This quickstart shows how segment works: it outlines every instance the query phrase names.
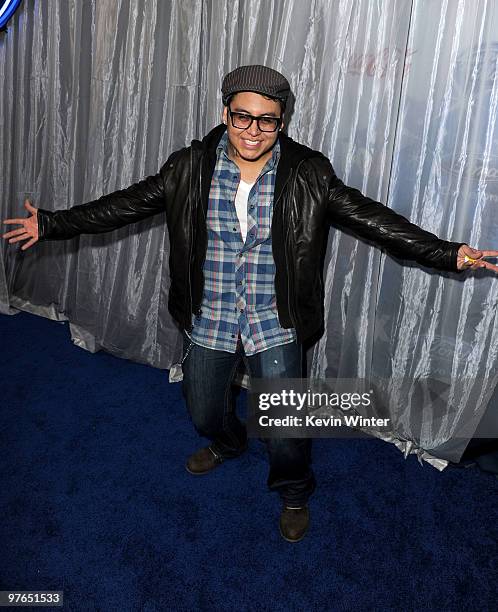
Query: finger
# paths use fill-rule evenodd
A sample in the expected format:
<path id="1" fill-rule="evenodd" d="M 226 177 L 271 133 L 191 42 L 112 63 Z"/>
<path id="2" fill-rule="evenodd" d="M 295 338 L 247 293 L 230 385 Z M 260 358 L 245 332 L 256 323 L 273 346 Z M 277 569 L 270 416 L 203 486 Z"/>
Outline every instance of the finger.
<path id="1" fill-rule="evenodd" d="M 484 262 L 480 261 L 473 263 L 466 268 L 469 269 L 476 270 L 479 269 L 485 267 L 485 266 Z"/>
<path id="2" fill-rule="evenodd" d="M 3 238 L 7 239 L 14 236 L 18 235 L 25 232 L 26 231 L 24 227 L 23 228 L 19 228 L 3 234 Z"/>
<path id="3" fill-rule="evenodd" d="M 34 237 L 21 247 L 21 250 L 25 250 L 32 246 L 33 244 L 37 242 L 37 239 Z"/>
<path id="4" fill-rule="evenodd" d="M 37 211 L 38 210 L 34 207 L 32 205 L 29 199 L 26 199 L 24 203 L 24 205 L 27 210 L 32 213 L 36 213 Z"/>
<path id="5" fill-rule="evenodd" d="M 474 258 L 478 258 L 482 256 L 482 251 L 478 249 L 475 249 L 467 245 L 464 245 L 464 249 L 463 250 L 464 254 L 466 254 Z"/>
<path id="6" fill-rule="evenodd" d="M 16 219 L 9 219 L 3 220 L 3 223 L 6 224 L 23 224 L 26 219 L 14 218 Z"/>
<path id="7" fill-rule="evenodd" d="M 496 250 L 487 250 L 483 251 L 483 257 L 498 257 L 498 251 Z"/>
<path id="8" fill-rule="evenodd" d="M 485 260 L 478 260 L 478 261 L 472 264 L 465 269 L 477 270 L 479 269 L 486 268 L 490 269 L 495 268 L 498 272 L 498 266 L 494 266 L 494 265 L 484 261 Z"/>
<path id="9" fill-rule="evenodd" d="M 12 244 L 30 238 L 32 236 L 26 233 L 22 235 L 14 238 L 10 238 L 9 243 Z"/>
<path id="10" fill-rule="evenodd" d="M 498 266 L 490 263 L 488 262 L 483 262 L 482 268 L 483 267 L 494 272 L 498 273 Z"/>

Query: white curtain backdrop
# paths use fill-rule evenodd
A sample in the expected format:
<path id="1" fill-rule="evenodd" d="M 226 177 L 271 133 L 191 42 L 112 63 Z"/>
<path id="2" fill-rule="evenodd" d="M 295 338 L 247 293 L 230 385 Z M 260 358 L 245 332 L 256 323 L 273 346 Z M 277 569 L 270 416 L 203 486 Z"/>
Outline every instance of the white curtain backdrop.
<path id="1" fill-rule="evenodd" d="M 19 216 L 26 195 L 37 206 L 53 210 L 92 200 L 156 172 L 170 152 L 201 136 L 219 122 L 222 108 L 219 88 L 224 74 L 238 65 L 263 62 L 288 76 L 296 99 L 288 130 L 290 136 L 327 154 L 340 178 L 442 237 L 492 249 L 498 246 L 498 202 L 497 115 L 498 3 L 493 0 L 91 0 L 26 0 L 0 39 L 0 218 Z M 406 452 L 416 452 L 441 468 L 445 458 L 457 459 L 465 447 L 462 426 L 468 438 L 490 401 L 497 383 L 497 278 L 485 272 L 461 275 L 441 274 L 393 260 L 374 248 L 332 228 L 326 262 L 326 334 L 308 355 L 310 374 L 316 377 L 360 377 L 375 381 L 393 421 L 393 435 L 385 436 Z M 167 311 L 169 239 L 161 215 L 110 234 L 80 237 L 68 242 L 42 243 L 26 252 L 2 242 L 0 250 L 0 312 L 13 313 L 20 309 L 70 321 L 73 341 L 91 351 L 104 349 L 116 355 L 168 369 L 180 358 L 180 336 Z"/>

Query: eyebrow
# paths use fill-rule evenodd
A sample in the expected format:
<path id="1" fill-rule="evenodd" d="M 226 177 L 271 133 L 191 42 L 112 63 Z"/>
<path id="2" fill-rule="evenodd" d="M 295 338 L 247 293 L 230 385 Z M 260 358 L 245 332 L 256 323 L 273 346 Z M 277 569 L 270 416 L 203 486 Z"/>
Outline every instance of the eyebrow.
<path id="1" fill-rule="evenodd" d="M 231 112 L 237 112 L 247 114 L 253 116 L 250 112 L 242 108 L 238 107 L 234 109 L 230 109 L 233 111 Z M 272 112 L 268 112 L 258 116 L 259 117 L 266 117 L 264 116 L 278 118 L 280 116 Z"/>

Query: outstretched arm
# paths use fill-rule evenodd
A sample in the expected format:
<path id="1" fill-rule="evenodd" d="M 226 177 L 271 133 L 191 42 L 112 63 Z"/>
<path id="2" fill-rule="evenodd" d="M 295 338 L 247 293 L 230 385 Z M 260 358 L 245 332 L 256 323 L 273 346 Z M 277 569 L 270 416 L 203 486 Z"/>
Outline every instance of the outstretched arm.
<path id="1" fill-rule="evenodd" d="M 485 261 L 486 257 L 498 257 L 498 251 L 473 249 L 466 244 L 442 240 L 435 235 L 422 229 L 388 207 L 365 196 L 357 189 L 346 186 L 332 171 L 333 175 L 330 183 L 328 204 L 330 221 L 355 233 L 358 237 L 366 239 L 398 258 L 414 260 L 423 265 L 449 271 L 459 271 L 484 267 L 498 273 L 498 266 Z"/>
<path id="2" fill-rule="evenodd" d="M 126 189 L 116 191 L 86 204 L 78 205 L 66 210 L 50 211 L 33 207 L 27 199 L 24 206 L 31 215 L 25 219 L 16 218 L 4 220 L 3 224 L 17 224 L 23 226 L 3 235 L 11 243 L 28 240 L 20 249 L 25 250 L 40 240 L 59 240 L 68 239 L 80 234 L 92 234 L 108 232 L 164 211 L 168 192 L 174 188 L 173 177 L 175 170 L 175 165 L 172 161 L 176 151 L 168 160 L 156 175 L 150 176 Z"/>

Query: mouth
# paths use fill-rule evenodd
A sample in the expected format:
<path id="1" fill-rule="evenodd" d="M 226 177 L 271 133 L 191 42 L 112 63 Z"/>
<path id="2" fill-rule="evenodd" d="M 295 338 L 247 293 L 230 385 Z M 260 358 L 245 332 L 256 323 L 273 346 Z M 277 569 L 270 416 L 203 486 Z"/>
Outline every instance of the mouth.
<path id="1" fill-rule="evenodd" d="M 254 149 L 258 147 L 260 145 L 261 141 L 260 140 L 256 140 L 241 138 L 242 142 L 246 148 L 250 149 Z"/>

